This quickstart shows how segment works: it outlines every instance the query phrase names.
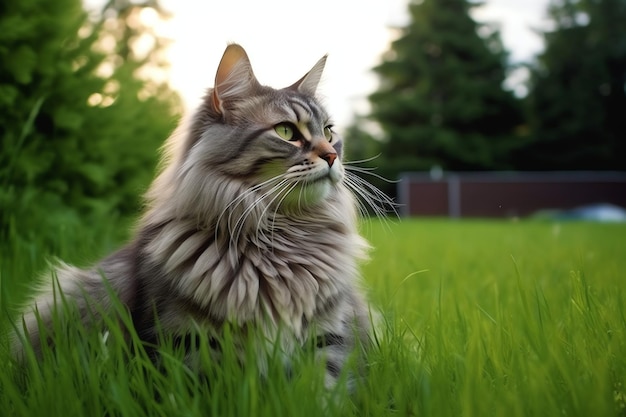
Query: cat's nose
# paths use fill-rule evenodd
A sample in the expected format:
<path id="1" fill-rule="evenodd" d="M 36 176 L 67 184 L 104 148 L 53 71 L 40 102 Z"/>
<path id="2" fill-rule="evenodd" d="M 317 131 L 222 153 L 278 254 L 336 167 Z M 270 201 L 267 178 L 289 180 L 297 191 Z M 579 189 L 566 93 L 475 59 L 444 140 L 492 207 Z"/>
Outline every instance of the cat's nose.
<path id="1" fill-rule="evenodd" d="M 329 167 L 333 167 L 332 166 L 337 157 L 337 153 L 333 152 L 331 153 L 329 153 L 319 156 L 323 159 L 328 163 Z"/>
<path id="2" fill-rule="evenodd" d="M 324 141 L 320 143 L 314 148 L 314 152 L 322 159 L 326 161 L 331 168 L 338 156 L 338 155 L 334 147 L 329 143 Z"/>

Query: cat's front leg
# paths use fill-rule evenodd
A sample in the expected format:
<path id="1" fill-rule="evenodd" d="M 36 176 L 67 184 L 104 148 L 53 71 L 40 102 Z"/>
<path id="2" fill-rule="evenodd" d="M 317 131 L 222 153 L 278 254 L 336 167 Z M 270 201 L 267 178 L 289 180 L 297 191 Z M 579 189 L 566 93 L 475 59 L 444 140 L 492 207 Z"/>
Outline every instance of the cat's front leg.
<path id="1" fill-rule="evenodd" d="M 325 366 L 325 386 L 329 389 L 334 387 L 340 378 L 345 378 L 348 391 L 353 392 L 358 378 L 363 376 L 365 355 L 370 343 L 369 332 L 369 325 L 360 322 L 356 317 L 348 320 L 342 321 L 340 325 L 322 332 L 318 332 L 315 339 L 316 359 Z"/>
<path id="2" fill-rule="evenodd" d="M 316 337 L 316 359 L 325 365 L 325 378 L 324 382 L 327 389 L 334 387 L 346 363 L 349 356 L 354 349 L 354 345 L 353 341 L 338 333 L 325 333 Z"/>

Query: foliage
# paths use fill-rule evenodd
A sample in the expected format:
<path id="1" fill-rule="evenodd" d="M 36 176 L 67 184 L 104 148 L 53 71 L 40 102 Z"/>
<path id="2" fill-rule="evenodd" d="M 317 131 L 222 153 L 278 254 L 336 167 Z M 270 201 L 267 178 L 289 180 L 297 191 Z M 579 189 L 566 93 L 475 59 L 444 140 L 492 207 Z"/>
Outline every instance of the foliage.
<path id="1" fill-rule="evenodd" d="M 468 15 L 472 4 L 465 0 L 426 0 L 409 4 L 410 20 L 381 62 L 374 70 L 382 77 L 379 90 L 370 96 L 372 107 L 372 119 L 380 124 L 385 134 L 385 140 L 381 147 L 382 154 L 395 173 L 404 170 L 427 170 L 435 166 L 450 170 L 470 170 L 508 168 L 507 159 L 515 129 L 522 120 L 516 98 L 502 87 L 506 74 L 506 56 L 496 30 L 485 25 L 479 25 Z"/>
<path id="2" fill-rule="evenodd" d="M 5 415 L 18 416 L 44 415 L 68 417 L 90 415 L 139 416 L 236 416 L 240 415 L 275 416 L 395 416 L 399 415 L 474 416 L 496 415 L 527 416 L 620 416 L 626 408 L 626 300 L 622 272 L 626 266 L 623 248 L 624 225 L 537 222 L 417 220 L 388 223 L 374 220 L 363 223 L 363 232 L 373 245 L 372 260 L 362 267 L 374 306 L 381 310 L 377 347 L 369 356 L 368 374 L 351 397 L 341 387 L 326 397 L 322 385 L 324 368 L 315 365 L 311 356 L 300 357 L 287 378 L 279 354 L 270 360 L 268 378 L 261 378 L 255 371 L 253 350 L 247 350 L 250 366 L 240 366 L 229 348 L 225 348 L 223 362 L 217 363 L 204 356 L 199 372 L 182 364 L 183 351 L 168 341 L 162 349 L 162 361 L 156 367 L 142 349 L 130 351 L 117 324 L 109 322 L 110 332 L 103 334 L 70 327 L 59 339 L 56 352 L 48 351 L 41 363 L 29 362 L 26 369 L 17 367 L 0 347 L 0 360 L 5 366 L 0 376 L 0 408 Z M 30 277 L 29 258 L 16 258 L 0 264 L 0 278 L 9 269 Z M 16 300 L 0 298 L 8 309 Z M 209 341 L 201 340 L 199 351 L 205 351 Z M 5 294 L 6 279 L 1 281 L 0 294 Z M 65 252 L 74 253 L 77 247 L 64 247 Z"/>
<path id="3" fill-rule="evenodd" d="M 178 97 L 164 84 L 142 77 L 138 70 L 156 64 L 149 58 L 158 51 L 158 44 L 143 56 L 122 53 L 128 39 L 115 36 L 115 28 L 125 27 L 138 37 L 142 30 L 140 26 L 132 27 L 109 7 L 93 19 L 88 18 L 80 0 L 25 0 L 0 4 L 0 188 L 0 240 L 12 239 L 13 244 L 27 246 L 35 240 L 51 248 L 57 247 L 58 236 L 63 230 L 89 227 L 98 222 L 112 224 L 136 211 L 140 194 L 153 174 L 159 145 L 172 129 L 179 113 Z"/>
<path id="4" fill-rule="evenodd" d="M 622 170 L 626 169 L 626 161 L 623 157 L 626 153 L 626 30 L 626 0 L 560 0 L 550 3 L 549 14 L 555 27 L 544 34 L 546 49 L 538 58 L 532 72 L 528 101 L 530 126 L 532 131 L 530 144 L 518 155 L 517 165 L 524 169 L 561 170 Z"/>

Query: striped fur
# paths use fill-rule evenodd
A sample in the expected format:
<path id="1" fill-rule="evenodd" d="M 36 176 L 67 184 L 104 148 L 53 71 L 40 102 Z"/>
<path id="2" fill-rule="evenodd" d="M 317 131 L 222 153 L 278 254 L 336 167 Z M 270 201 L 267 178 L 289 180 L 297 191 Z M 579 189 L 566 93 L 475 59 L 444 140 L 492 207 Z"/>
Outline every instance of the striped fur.
<path id="1" fill-rule="evenodd" d="M 87 311 L 96 304 L 105 311 L 111 306 L 103 277 L 130 311 L 138 334 L 146 341 L 156 341 L 155 311 L 162 331 L 183 337 L 198 326 L 217 333 L 224 323 L 259 329 L 261 345 L 274 340 L 288 360 L 290 352 L 315 337 L 318 354 L 327 366 L 327 384 L 332 385 L 348 355 L 360 341 L 367 345 L 370 327 L 368 311 L 359 284 L 357 262 L 364 258 L 367 245 L 357 232 L 356 202 L 345 182 L 345 171 L 341 162 L 342 140 L 332 129 L 329 116 L 314 95 L 326 60 L 320 60 L 307 75 L 288 88 L 277 90 L 258 84 L 245 52 L 239 45 L 229 45 L 220 64 L 214 86 L 189 123 L 178 130 L 167 142 L 163 168 L 146 195 L 147 207 L 131 243 L 87 270 L 62 265 L 55 271 L 61 291 L 88 317 Z M 56 302 L 49 281 L 33 301 L 44 325 L 48 325 Z M 31 342 L 38 350 L 39 332 L 33 307 L 22 316 Z M 291 142 L 280 137 L 274 127 L 287 122 L 297 133 Z"/>

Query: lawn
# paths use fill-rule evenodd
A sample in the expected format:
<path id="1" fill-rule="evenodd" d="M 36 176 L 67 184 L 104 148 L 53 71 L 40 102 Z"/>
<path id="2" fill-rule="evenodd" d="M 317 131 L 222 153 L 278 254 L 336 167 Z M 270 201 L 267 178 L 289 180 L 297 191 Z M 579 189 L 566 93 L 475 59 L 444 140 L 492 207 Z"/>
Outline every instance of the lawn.
<path id="1" fill-rule="evenodd" d="M 354 394 L 348 395 L 342 386 L 327 394 L 322 387 L 323 370 L 304 354 L 289 379 L 277 361 L 270 360 L 268 379 L 258 377 L 253 366 L 240 367 L 228 353 L 219 365 L 202 356 L 201 375 L 181 364 L 181 351 L 171 344 L 163 348 L 161 363 L 156 367 L 143 351 L 130 351 L 114 326 L 107 335 L 67 328 L 56 352 L 48 352 L 44 361 L 18 369 L 1 350 L 0 361 L 5 368 L 0 375 L 0 416 L 249 416 L 317 416 L 321 415 L 386 416 L 432 415 L 437 416 L 626 416 L 626 284 L 626 225 L 567 222 L 499 221 L 421 219 L 383 222 L 374 219 L 363 223 L 362 231 L 372 244 L 371 260 L 362 268 L 372 305 L 381 311 L 377 347 L 368 357 L 368 372 Z M 0 261 L 0 300 L 6 312 L 23 296 L 25 277 L 42 267 L 44 255 L 33 244 L 14 247 L 5 243 Z M 111 250 L 112 241 L 104 239 L 98 244 L 62 248 L 61 255 L 75 262 Z"/>

